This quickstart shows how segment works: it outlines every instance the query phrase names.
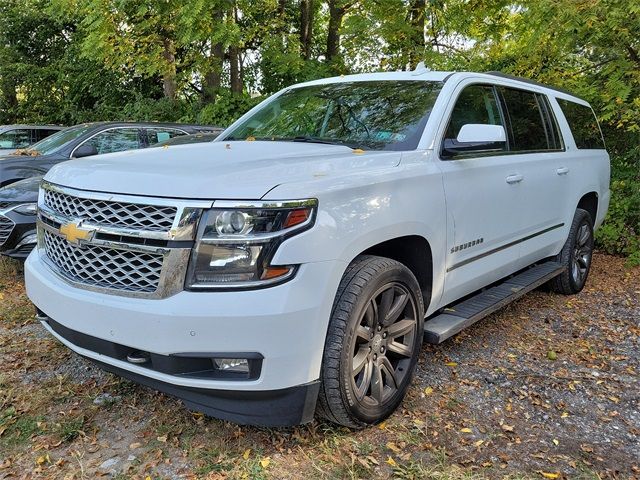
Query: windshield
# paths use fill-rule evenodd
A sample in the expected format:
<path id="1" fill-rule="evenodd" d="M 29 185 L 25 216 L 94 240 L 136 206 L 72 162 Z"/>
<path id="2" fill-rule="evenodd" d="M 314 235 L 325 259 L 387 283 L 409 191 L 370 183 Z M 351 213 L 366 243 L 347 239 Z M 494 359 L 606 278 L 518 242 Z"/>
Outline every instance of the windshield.
<path id="1" fill-rule="evenodd" d="M 91 125 L 77 125 L 79 126 L 70 127 L 62 130 L 34 144 L 28 148 L 27 153 L 32 154 L 35 152 L 42 155 L 47 155 L 52 154 L 64 146 L 70 141 L 75 139 L 81 136 L 93 128 L 95 127 Z"/>
<path id="2" fill-rule="evenodd" d="M 350 82 L 318 85 L 291 89 L 270 101 L 243 122 L 228 132 L 223 140 L 299 141 L 338 144 L 370 150 L 411 150 L 416 148 L 434 102 L 442 86 L 442 82 L 410 81 L 371 81 L 367 82 Z"/>

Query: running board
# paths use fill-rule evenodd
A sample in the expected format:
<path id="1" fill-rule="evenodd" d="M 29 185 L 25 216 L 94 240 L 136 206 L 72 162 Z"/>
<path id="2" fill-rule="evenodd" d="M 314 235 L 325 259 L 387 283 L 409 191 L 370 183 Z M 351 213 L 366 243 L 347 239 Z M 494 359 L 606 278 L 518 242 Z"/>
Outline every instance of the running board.
<path id="1" fill-rule="evenodd" d="M 485 317 L 545 283 L 563 272 L 564 268 L 560 263 L 549 261 L 534 266 L 514 276 L 506 278 L 502 283 L 481 292 L 458 303 L 446 308 L 439 314 L 427 321 L 424 326 L 424 338 L 427 343 L 438 344 Z"/>

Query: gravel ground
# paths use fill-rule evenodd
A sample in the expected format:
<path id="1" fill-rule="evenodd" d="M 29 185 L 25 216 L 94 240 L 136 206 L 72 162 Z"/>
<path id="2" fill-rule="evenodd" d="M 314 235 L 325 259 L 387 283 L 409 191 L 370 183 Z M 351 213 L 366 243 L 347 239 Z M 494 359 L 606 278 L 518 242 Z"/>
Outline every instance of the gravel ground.
<path id="1" fill-rule="evenodd" d="M 380 426 L 354 433 L 322 422 L 286 430 L 241 427 L 187 412 L 179 401 L 106 374 L 54 341 L 31 318 L 33 313 L 23 292 L 19 272 L 6 267 L 0 286 L 0 478 L 212 478 L 605 478 L 640 478 L 640 384 L 638 377 L 640 358 L 640 269 L 625 268 L 623 259 L 597 254 L 588 287 L 578 296 L 567 297 L 536 291 L 439 346 L 424 345 L 413 386 L 399 411 Z"/>

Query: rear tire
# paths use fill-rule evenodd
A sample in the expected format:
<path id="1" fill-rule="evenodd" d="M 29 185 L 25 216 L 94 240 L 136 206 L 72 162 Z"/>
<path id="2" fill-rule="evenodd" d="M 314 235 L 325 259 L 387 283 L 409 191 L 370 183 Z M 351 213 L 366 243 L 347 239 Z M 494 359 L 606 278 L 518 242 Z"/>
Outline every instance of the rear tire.
<path id="1" fill-rule="evenodd" d="M 332 422 L 352 428 L 362 428 L 381 421 L 393 413 L 404 397 L 413 376 L 422 343 L 424 308 L 420 287 L 413 273 L 403 264 L 387 258 L 372 256 L 360 256 L 349 265 L 340 283 L 330 319 L 321 372 L 321 384 L 317 411 L 318 415 Z"/>
<path id="2" fill-rule="evenodd" d="M 577 294 L 583 289 L 588 277 L 592 260 L 594 244 L 593 221 L 590 215 L 587 211 L 578 208 L 575 213 L 567 240 L 562 250 L 556 260 L 562 264 L 565 268 L 564 272 L 550 281 L 549 286 L 554 292 L 566 295 Z"/>

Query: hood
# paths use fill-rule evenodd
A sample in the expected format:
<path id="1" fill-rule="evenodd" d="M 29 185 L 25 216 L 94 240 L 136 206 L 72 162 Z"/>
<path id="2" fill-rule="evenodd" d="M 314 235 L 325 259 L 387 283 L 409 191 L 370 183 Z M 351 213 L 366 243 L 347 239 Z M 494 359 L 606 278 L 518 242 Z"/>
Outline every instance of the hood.
<path id="1" fill-rule="evenodd" d="M 372 152 L 356 153 L 348 147 L 331 145 L 289 142 L 255 141 L 232 141 L 167 147 L 123 152 L 68 161 L 53 167 L 44 179 L 56 184 L 91 191 L 165 197 L 201 199 L 259 199 L 276 186 L 284 183 L 305 181 L 318 177 L 337 176 L 396 166 L 400 160 L 400 152 Z"/>
<path id="2" fill-rule="evenodd" d="M 0 202 L 6 202 L 27 203 L 36 202 L 38 197 L 38 192 L 40 183 L 43 177 L 41 176 L 36 176 L 13 183 L 0 189 Z"/>
<path id="3" fill-rule="evenodd" d="M 50 156 L 42 155 L 23 155 L 13 153 L 17 150 L 13 149 L 9 151 L 4 152 L 0 150 L 0 168 L 5 165 L 12 163 L 23 163 L 28 161 L 42 159 L 47 158 Z"/>

